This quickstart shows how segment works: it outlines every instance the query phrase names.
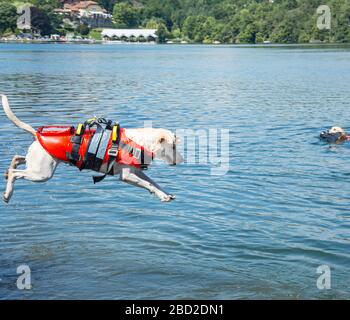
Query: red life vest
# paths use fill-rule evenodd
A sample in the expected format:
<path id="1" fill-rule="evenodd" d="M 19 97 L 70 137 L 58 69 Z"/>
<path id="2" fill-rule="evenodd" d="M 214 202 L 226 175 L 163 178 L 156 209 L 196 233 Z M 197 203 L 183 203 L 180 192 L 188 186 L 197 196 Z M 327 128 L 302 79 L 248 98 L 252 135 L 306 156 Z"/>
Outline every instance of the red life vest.
<path id="1" fill-rule="evenodd" d="M 61 161 L 69 163 L 69 155 L 72 151 L 73 144 L 71 140 L 74 135 L 76 130 L 74 127 L 66 126 L 45 126 L 39 128 L 36 133 L 37 139 L 44 149 L 53 157 Z M 132 166 L 138 168 L 143 168 L 145 164 L 147 166 L 153 158 L 153 153 L 147 150 L 130 139 L 125 134 L 125 129 L 121 128 L 120 131 L 120 144 L 129 147 L 127 148 L 118 147 L 118 155 L 116 161 L 119 164 Z M 95 132 L 93 129 L 85 129 L 83 134 L 82 141 L 79 151 L 80 159 L 76 164 L 77 167 L 82 170 L 84 164 L 85 156 L 89 146 L 90 141 Z M 135 156 L 134 154 L 136 150 L 144 153 L 146 159 L 150 159 L 147 164 L 140 163 L 140 158 Z M 108 163 L 109 159 L 108 151 L 112 146 L 112 136 L 108 142 L 108 146 L 102 163 Z"/>

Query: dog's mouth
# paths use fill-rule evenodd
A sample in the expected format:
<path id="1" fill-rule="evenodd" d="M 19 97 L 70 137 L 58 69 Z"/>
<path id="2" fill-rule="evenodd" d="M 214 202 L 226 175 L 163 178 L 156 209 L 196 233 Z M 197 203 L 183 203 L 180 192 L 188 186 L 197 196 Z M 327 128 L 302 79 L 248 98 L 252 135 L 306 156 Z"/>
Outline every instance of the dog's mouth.
<path id="1" fill-rule="evenodd" d="M 330 133 L 329 131 L 325 131 L 320 134 L 320 139 L 328 143 L 335 143 L 339 142 L 342 136 L 343 136 L 342 133 L 338 132 L 339 133 Z"/>

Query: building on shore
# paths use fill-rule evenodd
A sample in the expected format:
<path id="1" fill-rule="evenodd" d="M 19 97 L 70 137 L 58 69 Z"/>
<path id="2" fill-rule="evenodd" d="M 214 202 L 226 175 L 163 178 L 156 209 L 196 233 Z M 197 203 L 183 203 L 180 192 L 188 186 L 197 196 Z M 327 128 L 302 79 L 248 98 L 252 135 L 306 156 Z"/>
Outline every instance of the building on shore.
<path id="1" fill-rule="evenodd" d="M 91 28 L 102 28 L 111 27 L 113 24 L 112 15 L 107 13 L 107 11 L 100 6 L 97 2 L 93 1 L 62 1 L 64 5 L 62 9 L 56 9 L 55 11 L 56 13 L 64 16 L 64 21 L 74 26 L 77 26 L 81 24 L 85 24 Z"/>
<path id="2" fill-rule="evenodd" d="M 35 38 L 40 37 L 42 32 L 45 34 L 50 23 L 49 19 L 43 11 L 31 4 L 24 4 L 17 9 L 17 13 L 19 16 L 17 20 L 17 29 L 21 31 L 26 37 L 30 34 Z"/>
<path id="3" fill-rule="evenodd" d="M 106 41 L 132 42 L 156 42 L 158 38 L 156 34 L 157 29 L 104 29 L 102 32 L 102 38 Z"/>

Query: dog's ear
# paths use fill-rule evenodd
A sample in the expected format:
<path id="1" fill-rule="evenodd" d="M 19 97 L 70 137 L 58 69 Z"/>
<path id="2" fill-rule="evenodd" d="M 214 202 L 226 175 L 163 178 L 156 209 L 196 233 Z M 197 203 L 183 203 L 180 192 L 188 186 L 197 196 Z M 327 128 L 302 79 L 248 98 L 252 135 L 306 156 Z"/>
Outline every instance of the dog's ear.
<path id="1" fill-rule="evenodd" d="M 167 135 L 163 130 L 159 130 L 158 132 L 157 130 L 155 137 L 154 135 L 153 140 L 151 144 L 150 148 L 152 152 L 157 152 L 162 149 L 162 144 L 169 141 L 167 140 L 169 139 Z"/>
<path id="2" fill-rule="evenodd" d="M 156 152 L 163 148 L 163 144 L 165 143 L 170 145 L 177 144 L 180 142 L 173 133 L 167 130 L 159 130 L 156 135 L 154 141 L 152 145 L 152 148 L 153 152 Z"/>
<path id="3" fill-rule="evenodd" d="M 165 143 L 169 144 L 173 144 L 176 143 L 176 139 L 175 135 L 171 132 L 167 130 L 160 130 L 158 134 L 157 135 L 157 143 L 160 144 Z"/>
<path id="4" fill-rule="evenodd" d="M 166 140 L 163 136 L 159 137 L 158 138 L 158 142 L 156 143 L 160 144 L 164 143 Z"/>

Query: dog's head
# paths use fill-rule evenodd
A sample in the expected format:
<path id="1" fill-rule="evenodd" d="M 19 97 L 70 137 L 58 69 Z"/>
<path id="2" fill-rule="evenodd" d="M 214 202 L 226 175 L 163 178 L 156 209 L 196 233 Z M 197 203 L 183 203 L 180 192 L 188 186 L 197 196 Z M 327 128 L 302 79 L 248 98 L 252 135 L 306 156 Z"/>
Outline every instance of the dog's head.
<path id="1" fill-rule="evenodd" d="M 180 142 L 179 138 L 177 138 L 175 134 L 168 130 L 162 129 L 156 129 L 155 133 L 154 142 L 151 148 L 156 158 L 162 159 L 164 161 L 168 164 L 173 165 L 181 164 L 184 160 L 181 154 L 177 151 L 177 146 Z"/>
<path id="2" fill-rule="evenodd" d="M 320 134 L 320 138 L 324 141 L 330 143 L 339 143 L 343 142 L 347 140 L 347 137 L 346 133 L 344 129 L 340 127 L 333 127 L 329 130 L 325 131 Z"/>

